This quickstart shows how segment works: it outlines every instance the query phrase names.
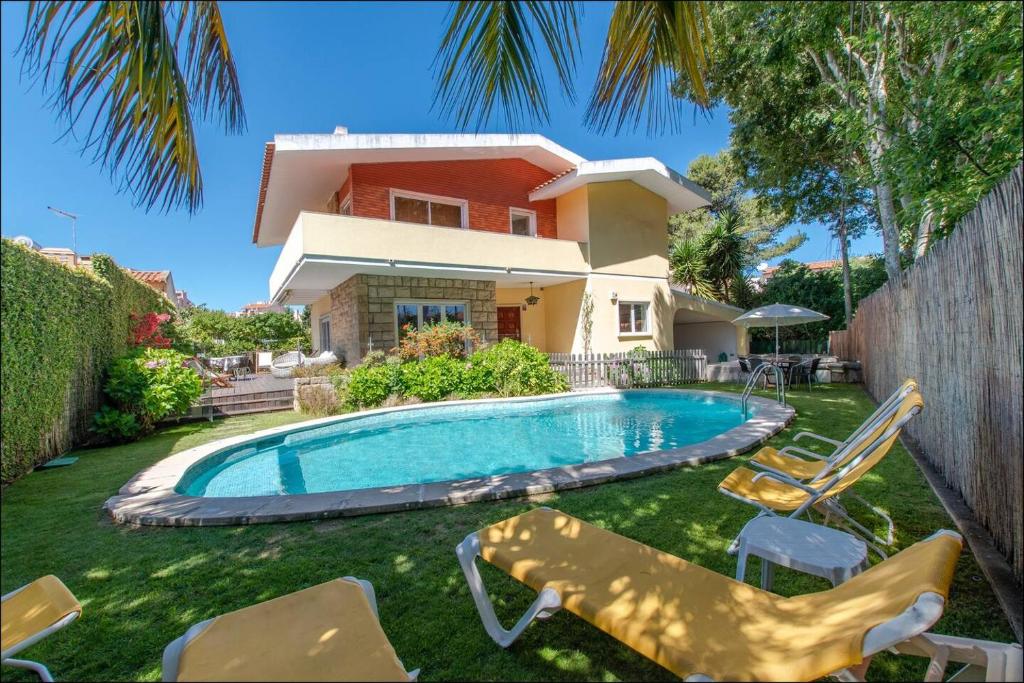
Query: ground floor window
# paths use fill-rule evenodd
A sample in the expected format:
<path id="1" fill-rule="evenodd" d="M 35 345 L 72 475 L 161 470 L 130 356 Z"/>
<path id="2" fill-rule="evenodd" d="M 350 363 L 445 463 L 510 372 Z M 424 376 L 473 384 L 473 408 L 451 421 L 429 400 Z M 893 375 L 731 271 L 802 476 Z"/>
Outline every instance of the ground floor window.
<path id="1" fill-rule="evenodd" d="M 326 315 L 321 317 L 319 321 L 320 341 L 320 351 L 332 350 L 330 323 L 330 315 Z"/>
<path id="2" fill-rule="evenodd" d="M 467 303 L 463 302 L 433 301 L 404 301 L 394 303 L 397 332 L 397 338 L 401 339 L 409 329 L 419 329 L 426 325 L 444 322 L 456 322 L 465 324 L 469 322 Z"/>
<path id="3" fill-rule="evenodd" d="M 645 302 L 619 302 L 619 334 L 637 334 L 649 332 L 648 311 L 649 304 Z"/>

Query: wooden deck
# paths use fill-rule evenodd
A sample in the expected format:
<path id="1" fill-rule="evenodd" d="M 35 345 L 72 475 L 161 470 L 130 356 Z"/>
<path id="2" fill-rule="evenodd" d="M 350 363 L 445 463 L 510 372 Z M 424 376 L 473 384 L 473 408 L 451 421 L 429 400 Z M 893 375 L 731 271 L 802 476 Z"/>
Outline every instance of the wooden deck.
<path id="1" fill-rule="evenodd" d="M 214 387 L 200 398 L 199 405 L 193 408 L 191 417 L 204 418 L 293 409 L 293 396 L 294 378 L 278 378 L 269 374 L 252 376 L 239 380 L 231 380 L 231 387 Z"/>

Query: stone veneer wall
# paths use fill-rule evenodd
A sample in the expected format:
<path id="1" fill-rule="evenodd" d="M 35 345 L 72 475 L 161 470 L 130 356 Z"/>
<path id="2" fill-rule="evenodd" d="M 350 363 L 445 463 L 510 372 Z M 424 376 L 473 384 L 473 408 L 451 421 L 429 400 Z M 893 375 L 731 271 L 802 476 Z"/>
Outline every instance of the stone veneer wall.
<path id="1" fill-rule="evenodd" d="M 468 305 L 470 323 L 487 342 L 497 341 L 497 317 L 495 287 L 494 281 L 396 276 L 355 275 L 331 291 L 331 328 L 333 345 L 344 352 L 348 365 L 353 366 L 369 351 L 371 337 L 373 349 L 386 351 L 396 346 L 395 331 L 394 302 L 405 300 L 428 301 L 432 300 L 463 301 Z"/>

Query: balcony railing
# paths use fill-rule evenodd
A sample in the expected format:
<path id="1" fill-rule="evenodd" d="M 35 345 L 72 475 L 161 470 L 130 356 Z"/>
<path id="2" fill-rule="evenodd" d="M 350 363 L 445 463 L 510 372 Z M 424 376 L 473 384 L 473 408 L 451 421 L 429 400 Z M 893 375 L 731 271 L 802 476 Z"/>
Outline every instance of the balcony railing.
<path id="1" fill-rule="evenodd" d="M 384 269 L 396 272 L 447 270 L 478 274 L 476 279 L 488 279 L 488 274 L 520 274 L 527 278 L 532 274 L 569 275 L 587 276 L 587 244 L 574 241 L 531 237 L 469 229 L 451 228 L 322 213 L 300 212 L 270 277 L 270 292 L 275 298 L 307 261 L 322 264 L 334 261 L 347 267 L 376 273 Z"/>

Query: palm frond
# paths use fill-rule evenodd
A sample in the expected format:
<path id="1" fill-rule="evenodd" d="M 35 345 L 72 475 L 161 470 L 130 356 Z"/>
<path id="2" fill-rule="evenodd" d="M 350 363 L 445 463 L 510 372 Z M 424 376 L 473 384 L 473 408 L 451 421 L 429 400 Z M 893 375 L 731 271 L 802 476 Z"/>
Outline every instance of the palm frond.
<path id="1" fill-rule="evenodd" d="M 580 39 L 576 2 L 497 1 L 454 2 L 449 12 L 449 23 L 434 61 L 435 77 L 437 82 L 434 103 L 443 116 L 451 117 L 460 128 L 474 124 L 478 130 L 489 121 L 496 105 L 500 105 L 509 128 L 514 128 L 524 123 L 546 122 L 549 117 L 545 80 L 538 64 L 536 33 L 538 33 L 554 65 L 562 92 L 571 100 L 576 96 L 573 82 Z"/>
<path id="2" fill-rule="evenodd" d="M 81 118 L 89 121 L 83 145 L 110 174 L 121 190 L 131 193 L 137 205 L 149 210 L 158 205 L 164 210 L 184 206 L 192 213 L 201 206 L 203 185 L 193 122 L 193 100 L 202 119 L 219 112 L 227 132 L 244 130 L 245 120 L 237 76 L 217 6 L 212 2 L 171 3 L 114 1 L 97 2 L 29 2 L 25 29 L 21 44 L 23 76 L 41 78 L 43 90 L 51 93 L 51 104 L 73 134 Z M 184 34 L 184 59 L 179 59 L 179 43 Z"/>
<path id="3" fill-rule="evenodd" d="M 637 127 L 645 117 L 648 132 L 676 131 L 680 125 L 685 102 L 672 94 L 672 84 L 682 78 L 687 79 L 692 87 L 693 98 L 700 106 L 709 107 L 710 99 L 704 83 L 710 36 L 707 11 L 703 2 L 641 2 L 619 1 L 615 5 L 609 27 L 602 61 L 586 115 L 586 122 L 599 132 L 614 127 L 616 133 L 625 128 Z"/>
<path id="4" fill-rule="evenodd" d="M 693 295 L 707 299 L 715 299 L 716 295 L 715 289 L 707 278 L 706 265 L 703 252 L 697 242 L 690 240 L 679 240 L 672 248 L 670 258 L 673 280 L 687 289 Z"/>

